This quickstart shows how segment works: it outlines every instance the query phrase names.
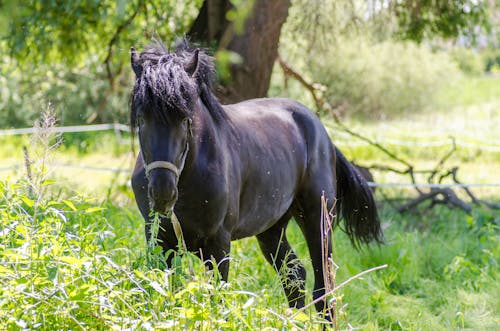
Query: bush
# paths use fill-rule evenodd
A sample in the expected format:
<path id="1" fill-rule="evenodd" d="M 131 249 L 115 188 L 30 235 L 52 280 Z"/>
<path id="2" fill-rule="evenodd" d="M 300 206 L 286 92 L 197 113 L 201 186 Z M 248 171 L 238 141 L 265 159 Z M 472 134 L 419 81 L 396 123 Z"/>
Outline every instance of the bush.
<path id="1" fill-rule="evenodd" d="M 433 53 L 425 47 L 408 42 L 401 42 L 387 41 L 380 43 L 373 43 L 363 39 L 358 38 L 350 40 L 345 40 L 327 56 L 317 56 L 312 58 L 311 71 L 315 81 L 327 86 L 327 96 L 332 104 L 341 105 L 346 105 L 348 113 L 352 115 L 364 115 L 380 118 L 412 113 L 427 108 L 432 107 L 439 90 L 459 74 L 457 67 L 452 63 L 446 55 Z"/>
<path id="2" fill-rule="evenodd" d="M 129 74 L 124 74 L 116 78 L 117 82 L 115 89 L 111 92 L 102 66 L 96 59 L 91 59 L 78 69 L 71 70 L 60 64 L 35 66 L 28 71 L 22 71 L 16 62 L 5 55 L 0 66 L 0 116 L 1 128 L 31 126 L 34 120 L 39 117 L 40 112 L 50 104 L 56 109 L 58 124 L 63 125 L 72 125 L 85 123 L 93 114 L 97 114 L 97 122 L 110 122 L 119 121 L 123 123 L 128 123 L 128 102 L 133 80 Z"/>
<path id="3" fill-rule="evenodd" d="M 458 66 L 461 71 L 467 74 L 472 75 L 480 75 L 485 71 L 485 67 L 482 60 L 480 55 L 476 52 L 474 50 L 462 47 L 457 47 L 450 50 L 449 54 L 452 59 Z"/>
<path id="4" fill-rule="evenodd" d="M 283 29 L 280 39 L 280 53 L 284 60 L 300 73 L 309 82 L 323 84 L 326 88 L 324 95 L 332 106 L 349 115 L 377 118 L 392 117 L 407 114 L 436 106 L 436 96 L 441 88 L 452 82 L 460 73 L 456 63 L 445 53 L 434 52 L 425 45 L 391 39 L 389 31 L 386 32 L 371 21 L 361 19 L 367 12 L 363 4 L 356 6 L 337 1 L 319 3 L 301 0 L 295 0 Z M 275 78 L 270 94 L 289 96 L 314 107 L 312 100 L 303 96 L 310 93 L 293 81 L 283 92 L 281 72 Z M 383 20 L 386 25 L 388 20 Z"/>

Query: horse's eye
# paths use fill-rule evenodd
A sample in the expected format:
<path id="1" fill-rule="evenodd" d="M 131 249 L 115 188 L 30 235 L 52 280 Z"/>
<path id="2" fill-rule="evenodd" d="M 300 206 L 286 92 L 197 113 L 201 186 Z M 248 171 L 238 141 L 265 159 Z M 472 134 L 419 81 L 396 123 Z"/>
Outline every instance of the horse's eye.
<path id="1" fill-rule="evenodd" d="M 143 126 L 144 124 L 144 116 L 143 118 L 142 114 L 139 114 L 137 118 L 137 122 L 138 126 Z"/>

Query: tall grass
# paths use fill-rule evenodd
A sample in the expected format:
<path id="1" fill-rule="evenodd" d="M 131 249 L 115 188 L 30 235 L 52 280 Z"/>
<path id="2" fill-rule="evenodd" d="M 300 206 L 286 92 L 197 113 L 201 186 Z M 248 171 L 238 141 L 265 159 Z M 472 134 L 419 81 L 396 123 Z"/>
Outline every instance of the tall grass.
<path id="1" fill-rule="evenodd" d="M 186 254 L 175 259 L 175 269 L 167 270 L 159 263 L 154 267 L 148 260 L 141 219 L 137 212 L 117 207 L 111 202 L 100 203 L 95 200 L 62 192 L 48 194 L 37 202 L 29 193 L 25 182 L 10 183 L 3 181 L 0 186 L 0 328 L 8 330 L 29 329 L 197 329 L 201 330 L 272 329 L 319 329 L 323 323 L 312 308 L 301 313 L 288 310 L 278 277 L 261 255 L 254 239 L 247 239 L 234 244 L 229 284 L 219 281 L 198 259 Z M 499 216 L 486 210 L 475 210 L 471 216 L 442 208 L 419 217 L 396 214 L 387 207 L 382 210 L 387 242 L 384 246 L 354 251 L 345 236 L 339 232 L 335 235 L 334 261 L 340 266 L 336 273 L 337 283 L 376 265 L 388 264 L 388 268 L 365 276 L 351 283 L 336 294 L 340 303 L 340 328 L 347 328 L 348 324 L 368 330 L 436 330 L 459 329 L 493 330 L 500 322 L 499 314 L 498 261 L 500 254 L 498 235 Z M 289 237 L 300 258 L 308 262 L 307 249 L 297 226 L 293 223 L 289 229 Z M 312 288 L 312 268 L 306 263 L 308 271 L 308 293 Z M 194 273 L 189 273 L 188 264 L 194 265 Z"/>
<path id="2" fill-rule="evenodd" d="M 196 258 L 188 254 L 174 258 L 174 269 L 167 269 L 160 263 L 152 263 L 145 250 L 142 236 L 130 236 L 127 230 L 119 227 L 127 226 L 123 212 L 118 212 L 108 205 L 96 205 L 95 201 L 80 197 L 52 197 L 35 201 L 26 190 L 27 182 L 12 183 L 0 182 L 0 215 L 2 220 L 0 235 L 0 329 L 17 329 L 21 328 L 49 330 L 60 329 L 156 329 L 160 328 L 213 330 L 218 329 L 261 329 L 265 327 L 306 329 L 321 322 L 314 313 L 293 314 L 287 310 L 285 304 L 274 298 L 274 293 L 265 294 L 252 292 L 244 283 L 223 283 Z M 157 256 L 157 261 L 162 261 L 160 251 L 157 246 L 149 253 Z M 134 221 L 134 232 L 141 233 L 140 221 Z M 193 273 L 189 273 L 188 265 L 194 266 Z M 113 214 L 106 217 L 109 208 Z"/>

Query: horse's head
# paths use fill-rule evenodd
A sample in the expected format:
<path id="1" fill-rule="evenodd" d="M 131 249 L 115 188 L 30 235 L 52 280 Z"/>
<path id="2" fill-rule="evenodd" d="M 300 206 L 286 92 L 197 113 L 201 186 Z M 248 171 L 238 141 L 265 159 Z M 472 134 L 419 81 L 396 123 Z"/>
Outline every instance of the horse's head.
<path id="1" fill-rule="evenodd" d="M 137 129 L 141 151 L 148 181 L 148 192 L 151 208 L 155 211 L 163 213 L 172 209 L 178 198 L 178 192 L 177 185 L 185 163 L 189 150 L 192 120 L 198 98 L 198 88 L 194 77 L 198 68 L 199 52 L 168 53 L 163 47 L 157 46 L 144 51 L 139 55 L 132 47 L 131 52 L 131 64 L 136 76 L 136 81 L 131 99 L 131 125 Z"/>

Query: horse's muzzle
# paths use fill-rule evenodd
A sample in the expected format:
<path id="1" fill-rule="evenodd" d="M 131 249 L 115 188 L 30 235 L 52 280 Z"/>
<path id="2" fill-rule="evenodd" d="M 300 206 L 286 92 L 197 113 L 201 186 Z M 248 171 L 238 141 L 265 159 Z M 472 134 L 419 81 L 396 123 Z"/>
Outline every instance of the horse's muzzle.
<path id="1" fill-rule="evenodd" d="M 170 171 L 162 169 L 156 169 L 151 172 L 148 187 L 148 194 L 151 207 L 156 212 L 164 213 L 172 209 L 178 197 L 177 182 L 177 177 Z"/>

